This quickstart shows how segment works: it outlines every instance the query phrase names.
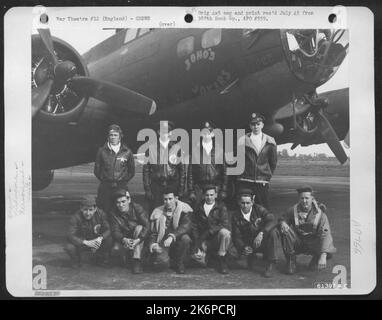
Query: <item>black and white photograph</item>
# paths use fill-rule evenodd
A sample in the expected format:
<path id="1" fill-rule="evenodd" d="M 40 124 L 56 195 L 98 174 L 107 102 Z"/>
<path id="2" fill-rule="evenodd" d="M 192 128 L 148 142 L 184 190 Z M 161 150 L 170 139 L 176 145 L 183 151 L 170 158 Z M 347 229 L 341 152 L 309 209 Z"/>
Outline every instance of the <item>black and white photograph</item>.
<path id="1" fill-rule="evenodd" d="M 30 30 L 30 72 L 29 89 L 31 94 L 30 129 L 30 168 L 24 168 L 27 162 L 15 161 L 16 175 L 10 180 L 7 197 L 10 223 L 23 217 L 20 213 L 30 202 L 28 247 L 30 251 L 32 290 L 60 295 L 64 291 L 75 293 L 119 292 L 128 295 L 190 295 L 278 293 L 291 294 L 297 289 L 315 294 L 351 290 L 354 282 L 362 276 L 353 270 L 355 261 L 361 261 L 363 251 L 372 250 L 371 239 L 360 241 L 365 226 L 373 223 L 372 212 L 365 214 L 363 222 L 353 212 L 354 201 L 362 208 L 361 198 L 351 193 L 358 177 L 368 175 L 354 169 L 352 162 L 359 164 L 360 149 L 353 151 L 352 98 L 353 59 L 352 28 L 345 25 L 306 27 L 291 23 L 286 28 L 264 27 L 245 28 L 241 26 L 199 27 L 198 20 L 181 27 L 120 27 L 124 24 L 88 27 L 92 20 L 112 18 L 108 15 L 87 13 L 87 18 L 72 15 L 64 9 L 54 13 L 54 21 L 60 19 L 67 24 L 52 23 L 53 15 L 43 13 Z M 264 10 L 253 8 L 251 13 L 234 11 L 240 22 L 266 15 Z M 207 21 L 225 13 L 209 8 L 199 20 Z M 19 192 L 19 181 L 29 186 L 29 196 Z M 279 16 L 284 12 L 276 7 L 272 14 Z M 366 173 L 373 175 L 373 168 L 366 165 Z M 364 155 L 371 151 L 364 144 Z"/>

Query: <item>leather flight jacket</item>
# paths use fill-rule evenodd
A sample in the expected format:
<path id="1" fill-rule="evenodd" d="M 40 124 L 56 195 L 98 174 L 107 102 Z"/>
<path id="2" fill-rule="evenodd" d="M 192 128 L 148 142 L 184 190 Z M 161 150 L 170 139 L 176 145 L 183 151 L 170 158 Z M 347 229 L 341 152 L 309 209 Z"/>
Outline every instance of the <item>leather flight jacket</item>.
<path id="1" fill-rule="evenodd" d="M 110 184 L 111 186 L 115 186 L 119 183 L 124 182 L 126 183 L 134 177 L 135 173 L 135 164 L 133 154 L 132 152 L 126 145 L 122 144 L 118 153 L 117 154 L 109 148 L 108 144 L 106 142 L 104 146 L 100 147 L 97 153 L 96 158 L 94 169 L 94 174 L 102 183 L 106 184 Z"/>
<path id="2" fill-rule="evenodd" d="M 236 248 L 240 251 L 242 251 L 244 247 L 252 242 L 254 237 L 256 237 L 258 233 L 263 232 L 264 234 L 268 234 L 271 231 L 277 226 L 277 222 L 273 214 L 269 213 L 267 209 L 260 205 L 254 203 L 251 213 L 249 222 L 244 217 L 240 209 L 236 210 L 237 211 L 233 214 L 232 223 L 232 231 L 233 241 Z"/>
<path id="3" fill-rule="evenodd" d="M 247 133 L 239 143 L 243 143 L 245 146 L 245 167 L 244 171 L 242 175 L 238 177 L 238 180 L 256 182 L 260 182 L 262 181 L 269 182 L 276 168 L 277 162 L 277 146 L 275 140 L 271 137 L 263 133 L 262 145 L 259 151 L 253 144 L 250 138 L 251 133 Z"/>
<path id="4" fill-rule="evenodd" d="M 202 146 L 198 144 L 198 147 L 200 147 L 200 160 L 199 164 L 193 162 L 197 161 L 194 157 L 194 153 L 191 157 L 190 165 L 188 167 L 188 189 L 189 193 L 194 192 L 195 184 L 202 188 L 205 185 L 211 184 L 217 186 L 220 192 L 226 192 L 228 182 L 227 169 L 224 157 L 223 149 L 218 147 L 213 144 L 209 157 L 206 152 Z M 208 161 L 209 163 L 204 163 Z"/>
<path id="5" fill-rule="evenodd" d="M 124 213 L 119 212 L 117 208 L 114 208 L 111 215 L 111 225 L 112 235 L 115 240 L 120 242 L 125 237 L 129 237 L 134 231 L 137 226 L 141 224 L 142 228 L 138 238 L 142 241 L 147 237 L 149 230 L 149 223 L 147 215 L 143 207 L 136 203 L 131 202 L 129 205 L 129 209 L 128 212 Z"/>
<path id="6" fill-rule="evenodd" d="M 178 185 L 178 192 L 183 195 L 186 179 L 186 167 L 181 160 L 182 155 L 181 150 L 178 149 L 172 153 L 172 148 L 175 144 L 175 142 L 170 141 L 167 148 L 164 148 L 158 141 L 157 154 L 147 154 L 149 158 L 148 163 L 143 166 L 143 181 L 145 192 L 151 192 L 151 183 L 156 183 L 164 186 L 171 185 L 175 183 Z"/>

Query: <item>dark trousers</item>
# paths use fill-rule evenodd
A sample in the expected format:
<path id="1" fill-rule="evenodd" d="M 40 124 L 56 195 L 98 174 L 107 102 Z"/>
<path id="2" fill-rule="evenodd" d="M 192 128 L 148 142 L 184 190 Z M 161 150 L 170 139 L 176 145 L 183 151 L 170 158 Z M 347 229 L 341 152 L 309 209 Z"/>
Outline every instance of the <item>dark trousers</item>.
<path id="1" fill-rule="evenodd" d="M 174 243 L 170 246 L 169 255 L 175 262 L 176 263 L 184 263 L 185 260 L 189 251 L 191 244 L 191 239 L 189 235 L 185 234 L 184 234 Z"/>
<path id="2" fill-rule="evenodd" d="M 97 251 L 93 252 L 92 252 L 91 248 L 88 247 L 82 244 L 80 245 L 76 245 L 72 243 L 68 243 L 65 247 L 64 249 L 71 259 L 73 261 L 77 263 L 81 263 L 83 253 L 88 252 L 92 253 L 95 257 L 100 259 L 107 260 L 109 259 L 111 247 L 112 245 L 112 241 L 111 237 L 109 237 L 105 239 L 104 238 L 100 247 Z"/>
<path id="3" fill-rule="evenodd" d="M 239 191 L 242 189 L 248 189 L 252 190 L 252 191 L 255 196 L 255 203 L 259 204 L 267 209 L 269 209 L 269 183 L 258 183 L 246 181 L 242 181 L 238 180 L 236 186 L 236 194 L 238 195 Z"/>
<path id="4" fill-rule="evenodd" d="M 118 188 L 123 188 L 127 190 L 127 183 L 125 182 L 109 183 L 111 182 L 101 182 L 98 188 L 97 199 L 97 206 L 101 209 L 109 216 L 110 212 L 114 205 L 112 197 L 114 191 Z"/>
<path id="5" fill-rule="evenodd" d="M 169 248 L 165 248 L 162 242 L 160 245 L 163 251 L 159 256 L 155 253 L 151 253 L 152 257 L 151 262 L 162 268 L 169 267 L 169 260 L 165 256 L 169 257 L 177 265 L 185 262 L 189 253 L 192 240 L 189 235 L 185 234 L 180 237 L 180 238 L 173 242 Z"/>
<path id="6" fill-rule="evenodd" d="M 126 254 L 131 255 L 135 259 L 141 259 L 143 249 L 144 245 L 144 241 L 141 241 L 138 245 L 137 244 L 133 250 L 124 247 L 122 243 L 118 242 L 115 242 L 113 246 L 112 252 L 112 256 L 115 257 L 119 257 L 124 262 L 126 258 Z M 131 234 L 125 236 L 128 238 L 137 239 L 139 236 L 143 228 L 141 225 L 137 225 L 134 230 Z"/>
<path id="7" fill-rule="evenodd" d="M 316 256 L 318 257 L 321 253 L 321 240 L 318 236 L 301 237 L 294 231 L 292 227 L 290 227 L 287 233 L 284 234 L 279 231 L 281 240 L 282 247 L 285 255 L 288 256 L 300 254 L 306 254 Z M 327 257 L 329 258 L 332 256 L 329 252 Z"/>
<path id="8" fill-rule="evenodd" d="M 253 253 L 257 253 L 258 252 L 263 254 L 266 261 L 275 262 L 277 259 L 277 244 L 279 237 L 278 233 L 276 229 L 274 229 L 267 233 L 264 233 L 264 236 L 261 244 L 259 248 L 254 247 L 254 241 L 257 235 L 257 234 L 252 236 L 252 241 L 248 242 L 246 245 L 251 247 L 253 251 Z"/>

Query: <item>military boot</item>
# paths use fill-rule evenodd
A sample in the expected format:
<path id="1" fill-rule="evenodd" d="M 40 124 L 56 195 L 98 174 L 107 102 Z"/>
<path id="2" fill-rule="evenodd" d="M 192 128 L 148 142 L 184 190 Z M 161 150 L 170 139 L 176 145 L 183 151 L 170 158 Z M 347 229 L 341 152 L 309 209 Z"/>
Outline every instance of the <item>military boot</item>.
<path id="1" fill-rule="evenodd" d="M 264 277 L 269 278 L 271 278 L 273 275 L 273 269 L 274 263 L 273 261 L 269 261 L 269 263 L 268 261 L 265 269 L 264 276 Z"/>
<path id="2" fill-rule="evenodd" d="M 318 263 L 319 257 L 317 255 L 313 255 L 311 261 L 310 261 L 308 266 L 311 271 L 317 271 L 318 269 Z"/>
<path id="3" fill-rule="evenodd" d="M 133 259 L 133 266 L 132 270 L 133 274 L 141 274 L 143 272 L 142 269 L 141 263 L 140 259 Z"/>
<path id="4" fill-rule="evenodd" d="M 294 274 L 296 271 L 296 256 L 294 255 L 288 255 L 287 258 L 287 268 L 286 273 L 290 275 Z"/>
<path id="5" fill-rule="evenodd" d="M 224 256 L 219 256 L 219 267 L 218 269 L 221 274 L 228 274 L 228 267 L 226 259 L 226 255 Z"/>
<path id="6" fill-rule="evenodd" d="M 185 272 L 185 267 L 183 261 L 181 261 L 177 263 L 175 267 L 175 270 L 177 274 L 184 274 Z"/>

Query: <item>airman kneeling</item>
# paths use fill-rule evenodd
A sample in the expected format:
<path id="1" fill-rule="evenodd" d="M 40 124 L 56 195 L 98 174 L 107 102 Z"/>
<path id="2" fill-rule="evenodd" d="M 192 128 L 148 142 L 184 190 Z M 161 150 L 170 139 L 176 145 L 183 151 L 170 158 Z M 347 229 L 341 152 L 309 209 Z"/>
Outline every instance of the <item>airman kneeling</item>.
<path id="1" fill-rule="evenodd" d="M 299 202 L 293 206 L 289 208 L 280 220 L 280 230 L 282 247 L 287 260 L 287 274 L 294 274 L 296 270 L 296 255 L 301 253 L 313 255 L 309 265 L 310 269 L 322 269 L 326 268 L 327 258 L 329 258 L 336 252 L 336 248 L 334 247 L 328 218 L 325 213 L 326 208 L 323 204 L 319 204 L 314 197 L 312 188 L 308 185 L 297 189 L 299 196 Z"/>
<path id="2" fill-rule="evenodd" d="M 191 234 L 191 219 L 190 215 L 193 210 L 188 204 L 178 200 L 176 189 L 169 187 L 163 191 L 163 205 L 155 208 L 150 217 L 150 224 L 151 232 L 149 244 L 150 257 L 151 264 L 158 268 L 164 268 L 169 266 L 171 257 L 174 264 L 176 273 L 181 274 L 185 273 L 185 260 L 189 251 L 191 243 L 190 232 Z"/>
<path id="3" fill-rule="evenodd" d="M 252 190 L 248 189 L 244 189 L 239 192 L 239 209 L 234 212 L 232 224 L 233 242 L 240 255 L 247 256 L 248 268 L 252 269 L 254 259 L 256 258 L 256 253 L 259 252 L 263 253 L 263 259 L 267 261 L 264 276 L 268 278 L 272 276 L 272 270 L 277 260 L 277 250 L 276 252 L 278 237 L 276 229 L 277 223 L 274 218 L 273 214 L 269 213 L 267 209 L 260 205 L 255 203 Z"/>
<path id="4" fill-rule="evenodd" d="M 97 208 L 95 198 L 90 196 L 84 198 L 81 202 L 79 210 L 74 213 L 69 222 L 68 238 L 69 242 L 64 249 L 71 259 L 71 264 L 73 268 L 79 268 L 82 264 L 82 256 L 85 251 L 91 252 L 97 263 L 104 266 L 109 266 L 109 255 L 112 242 L 110 234 L 110 227 L 105 214 L 101 209 Z"/>
<path id="5" fill-rule="evenodd" d="M 111 217 L 111 226 L 114 243 L 112 251 L 114 257 L 119 257 L 125 266 L 129 257 L 132 255 L 133 261 L 132 272 L 136 274 L 142 273 L 141 259 L 144 242 L 148 234 L 149 228 L 149 224 L 145 210 L 138 204 L 132 201 L 130 194 L 126 189 L 117 189 L 113 194 L 115 206 L 110 215 Z"/>

